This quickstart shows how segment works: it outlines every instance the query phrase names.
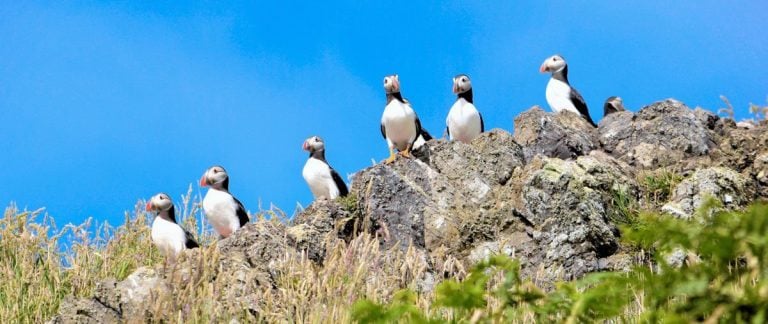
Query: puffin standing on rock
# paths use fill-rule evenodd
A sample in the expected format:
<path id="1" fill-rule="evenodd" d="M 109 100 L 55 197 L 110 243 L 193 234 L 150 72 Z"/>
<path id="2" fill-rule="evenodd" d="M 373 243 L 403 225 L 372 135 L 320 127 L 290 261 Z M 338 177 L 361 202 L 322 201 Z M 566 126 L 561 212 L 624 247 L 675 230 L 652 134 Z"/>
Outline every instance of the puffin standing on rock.
<path id="1" fill-rule="evenodd" d="M 625 111 L 625 109 L 623 105 L 623 102 L 621 98 L 616 96 L 612 96 L 608 98 L 607 98 L 604 104 L 604 117 L 609 115 L 610 114 L 621 111 Z"/>
<path id="2" fill-rule="evenodd" d="M 547 85 L 546 92 L 546 99 L 552 110 L 558 112 L 565 110 L 577 113 L 579 114 L 594 127 L 597 127 L 591 118 L 586 104 L 584 100 L 577 90 L 571 87 L 568 81 L 568 67 L 566 61 L 559 55 L 553 55 L 545 60 L 540 67 L 540 73 L 550 72 L 552 76 Z"/>
<path id="3" fill-rule="evenodd" d="M 349 192 L 346 185 L 339 174 L 328 164 L 325 158 L 325 148 L 323 140 L 317 136 L 312 136 L 304 141 L 302 148 L 310 154 L 308 159 L 304 166 L 302 174 L 316 200 L 321 199 L 334 199 L 339 196 L 345 197 Z"/>
<path id="4" fill-rule="evenodd" d="M 384 162 L 389 163 L 393 163 L 396 157 L 394 151 L 395 147 L 403 157 L 411 157 L 410 153 L 418 136 L 421 134 L 425 141 L 428 139 L 423 134 L 420 122 L 415 112 L 408 101 L 403 98 L 400 91 L 400 82 L 397 74 L 384 77 L 383 85 L 386 93 L 387 104 L 382 115 L 380 128 L 382 135 L 387 141 L 390 152 L 390 157 Z"/>
<path id="5" fill-rule="evenodd" d="M 453 78 L 453 93 L 457 95 L 457 99 L 450 110 L 446 120 L 446 129 L 448 134 L 452 140 L 457 140 L 466 143 L 470 142 L 484 131 L 484 123 L 481 115 L 473 103 L 473 92 L 470 78 L 464 74 L 460 74 Z"/>
<path id="6" fill-rule="evenodd" d="M 175 260 L 179 253 L 185 248 L 190 249 L 200 247 L 194 239 L 192 234 L 184 229 L 176 222 L 175 215 L 175 209 L 172 201 L 168 195 L 164 193 L 158 193 L 149 200 L 146 205 L 146 211 L 157 213 L 152 224 L 151 234 L 151 238 L 156 247 L 168 258 Z"/>
<path id="7" fill-rule="evenodd" d="M 216 231 L 222 238 L 226 238 L 249 222 L 249 218 L 243 204 L 230 193 L 228 189 L 229 181 L 228 175 L 224 168 L 220 166 L 213 166 L 206 171 L 200 180 L 200 187 L 211 186 L 203 200 L 203 209 L 207 218 Z"/>

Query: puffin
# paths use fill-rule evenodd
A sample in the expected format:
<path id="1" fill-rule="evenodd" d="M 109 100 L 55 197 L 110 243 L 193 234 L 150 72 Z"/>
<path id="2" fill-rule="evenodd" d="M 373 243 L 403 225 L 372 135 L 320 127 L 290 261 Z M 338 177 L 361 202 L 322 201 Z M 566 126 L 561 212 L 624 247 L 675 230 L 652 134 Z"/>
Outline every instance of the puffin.
<path id="1" fill-rule="evenodd" d="M 226 238 L 249 222 L 249 217 L 242 203 L 230 193 L 228 188 L 229 180 L 226 170 L 221 166 L 216 165 L 209 168 L 203 175 L 200 180 L 200 187 L 210 187 L 204 198 L 202 203 L 204 212 L 209 221 L 221 238 Z"/>
<path id="2" fill-rule="evenodd" d="M 623 102 L 621 98 L 616 96 L 612 96 L 608 98 L 607 98 L 604 104 L 604 117 L 609 115 L 610 114 L 621 111 L 625 111 L 625 109 L 623 105 Z"/>
<path id="3" fill-rule="evenodd" d="M 384 162 L 389 163 L 393 163 L 396 157 L 394 151 L 396 148 L 402 157 L 411 157 L 410 153 L 417 138 L 422 132 L 421 124 L 419 119 L 409 102 L 403 98 L 400 89 L 399 75 L 395 74 L 384 78 L 383 84 L 386 95 L 386 103 L 384 111 L 382 115 L 380 128 L 382 136 L 386 139 L 390 153 L 390 157 Z"/>
<path id="4" fill-rule="evenodd" d="M 571 87 L 568 81 L 568 67 L 566 62 L 561 55 L 553 55 L 545 60 L 540 67 L 540 73 L 551 72 L 551 78 L 547 85 L 546 92 L 546 99 L 552 110 L 558 112 L 565 110 L 580 114 L 582 117 L 594 127 L 597 127 L 591 118 L 585 101 L 575 88 Z"/>
<path id="5" fill-rule="evenodd" d="M 420 132 L 415 141 L 412 147 L 412 151 L 416 151 L 418 150 L 425 145 L 427 141 L 432 140 L 433 138 L 429 132 L 425 129 L 421 128 Z"/>
<path id="6" fill-rule="evenodd" d="M 446 131 L 452 140 L 457 140 L 466 143 L 470 142 L 484 131 L 484 123 L 481 115 L 473 103 L 473 92 L 470 77 L 464 74 L 459 74 L 453 78 L 453 93 L 457 95 L 457 99 L 451 108 L 446 119 Z"/>
<path id="7" fill-rule="evenodd" d="M 146 205 L 146 211 L 151 212 L 155 212 L 156 216 L 153 221 L 151 231 L 151 238 L 156 247 L 167 257 L 174 261 L 182 249 L 191 249 L 199 247 L 192 234 L 184 229 L 176 222 L 174 205 L 170 197 L 164 193 L 158 193 L 149 200 Z"/>
<path id="8" fill-rule="evenodd" d="M 302 149 L 309 152 L 309 157 L 303 169 L 302 174 L 316 200 L 323 199 L 334 199 L 340 196 L 345 197 L 348 193 L 348 188 L 339 174 L 330 166 L 325 158 L 325 149 L 324 142 L 319 136 L 312 136 L 304 141 Z"/>

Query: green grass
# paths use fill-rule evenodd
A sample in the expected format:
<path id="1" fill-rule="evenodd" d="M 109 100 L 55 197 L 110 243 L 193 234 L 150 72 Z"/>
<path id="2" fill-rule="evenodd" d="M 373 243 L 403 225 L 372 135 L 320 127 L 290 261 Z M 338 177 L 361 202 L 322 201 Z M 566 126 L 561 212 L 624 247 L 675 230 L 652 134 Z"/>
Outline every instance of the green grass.
<path id="1" fill-rule="evenodd" d="M 638 182 L 642 190 L 645 194 L 643 201 L 645 208 L 651 210 L 655 209 L 668 201 L 671 197 L 674 191 L 674 189 L 683 179 L 683 177 L 673 172 L 663 169 L 652 171 L 647 171 L 641 172 L 638 176 Z"/>

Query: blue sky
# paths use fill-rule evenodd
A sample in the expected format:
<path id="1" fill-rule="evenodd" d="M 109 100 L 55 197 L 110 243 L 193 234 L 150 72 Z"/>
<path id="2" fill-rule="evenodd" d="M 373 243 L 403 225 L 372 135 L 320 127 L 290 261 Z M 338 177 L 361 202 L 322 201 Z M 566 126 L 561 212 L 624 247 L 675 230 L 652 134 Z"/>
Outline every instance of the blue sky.
<path id="1" fill-rule="evenodd" d="M 587 5 L 583 2 L 463 1 L 418 4 L 411 1 L 377 1 L 246 3 L 130 1 L 12 2 L 0 6 L 0 109 L 4 118 L 0 130 L 0 203 L 32 209 L 45 207 L 58 223 L 81 222 L 89 217 L 115 224 L 140 200 L 164 190 L 178 201 L 189 185 L 202 194 L 196 183 L 206 168 L 217 163 L 228 168 L 232 191 L 252 212 L 273 204 L 291 213 L 298 203 L 307 206 L 312 197 L 300 174 L 307 154 L 300 149 L 302 141 L 313 134 L 325 138 L 329 162 L 345 176 L 389 155 L 378 128 L 385 97 L 380 83 L 386 74 L 399 73 L 404 96 L 412 102 L 423 123 L 433 135 L 442 135 L 447 111 L 453 101 L 450 77 L 462 72 L 472 76 L 476 104 L 484 116 L 486 127 L 512 130 L 514 116 L 536 104 L 546 106 L 544 91 L 548 76 L 537 73 L 539 65 L 548 56 L 560 52 L 570 63 L 570 81 L 583 95 L 595 120 L 602 118 L 602 100 L 619 94 L 631 111 L 666 97 L 714 110 L 724 106 L 718 96 L 728 95 L 741 118 L 747 117 L 748 102 L 766 104 L 768 61 L 768 1 L 652 1 Z"/>

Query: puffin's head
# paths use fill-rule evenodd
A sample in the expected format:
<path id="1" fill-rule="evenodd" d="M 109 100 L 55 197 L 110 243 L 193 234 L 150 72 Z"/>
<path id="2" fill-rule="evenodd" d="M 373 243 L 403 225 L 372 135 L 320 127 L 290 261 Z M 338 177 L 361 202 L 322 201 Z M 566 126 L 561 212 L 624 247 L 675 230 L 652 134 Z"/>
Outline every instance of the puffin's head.
<path id="1" fill-rule="evenodd" d="M 383 85 L 386 93 L 389 94 L 400 92 L 400 86 L 399 79 L 397 74 L 393 74 L 393 75 L 386 76 L 383 81 Z"/>
<path id="2" fill-rule="evenodd" d="M 320 150 L 324 149 L 324 144 L 323 140 L 319 137 L 317 136 L 313 136 L 308 138 L 304 141 L 303 146 L 302 145 L 303 150 L 308 151 L 311 153 Z"/>
<path id="3" fill-rule="evenodd" d="M 623 105 L 623 101 L 621 97 L 616 96 L 612 96 L 608 98 L 607 98 L 605 103 L 606 105 L 610 105 L 617 111 L 624 111 L 625 109 Z"/>
<path id="4" fill-rule="evenodd" d="M 542 64 L 540 68 L 540 73 L 553 72 L 551 73 L 557 72 L 563 69 L 567 64 L 563 57 L 559 55 L 553 55 L 545 60 Z"/>
<path id="5" fill-rule="evenodd" d="M 215 188 L 221 186 L 228 177 L 226 170 L 221 166 L 216 165 L 209 168 L 203 175 L 200 180 L 200 186 L 204 187 L 207 186 L 211 186 Z"/>
<path id="6" fill-rule="evenodd" d="M 470 90 L 472 87 L 470 77 L 464 74 L 459 74 L 453 78 L 453 92 L 454 94 L 458 94 L 463 93 Z"/>
<path id="7" fill-rule="evenodd" d="M 167 194 L 163 193 L 158 193 L 149 200 L 146 205 L 146 211 L 155 212 L 161 212 L 169 210 L 173 205 L 171 198 Z"/>

